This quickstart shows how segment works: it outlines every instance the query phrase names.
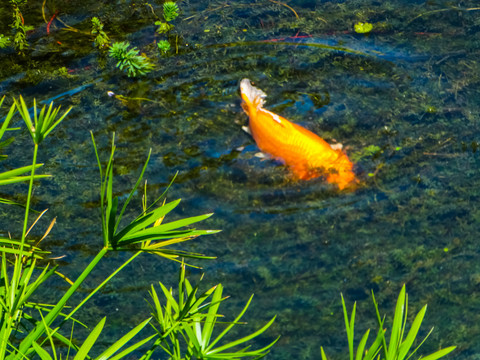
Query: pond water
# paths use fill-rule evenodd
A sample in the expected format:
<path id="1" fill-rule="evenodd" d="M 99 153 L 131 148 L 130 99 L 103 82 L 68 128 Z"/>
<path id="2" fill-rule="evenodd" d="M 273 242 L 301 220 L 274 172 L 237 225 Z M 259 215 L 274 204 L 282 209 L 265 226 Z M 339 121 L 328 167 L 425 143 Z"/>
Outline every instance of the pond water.
<path id="1" fill-rule="evenodd" d="M 267 359 L 318 359 L 321 345 L 331 357 L 348 353 L 339 294 L 343 293 L 349 307 L 358 300 L 358 333 L 376 324 L 370 293 L 373 289 L 382 311 L 391 314 L 401 285 L 406 284 L 413 313 L 428 302 L 424 333 L 434 324 L 435 330 L 424 347 L 424 353 L 457 344 L 455 358 L 478 359 L 480 328 L 480 209 L 479 143 L 480 65 L 480 9 L 477 1 L 362 0 L 328 1 L 324 0 L 188 1 L 178 2 L 181 12 L 169 34 L 158 35 L 154 24 L 162 12 L 162 1 L 104 1 L 46 0 L 44 11 L 48 20 L 58 11 L 48 29 L 42 17 L 42 1 L 29 0 L 22 15 L 35 29 L 28 33 L 29 47 L 22 56 L 9 48 L 0 50 L 0 92 L 9 98 L 21 94 L 27 99 L 74 107 L 69 116 L 51 135 L 39 153 L 45 172 L 55 175 L 35 190 L 35 209 L 49 208 L 46 217 L 58 220 L 44 246 L 56 256 L 63 255 L 61 271 L 71 277 L 78 274 L 102 245 L 99 211 L 99 176 L 89 130 L 93 133 L 105 160 L 115 131 L 116 194 L 126 195 L 137 179 L 150 148 L 153 153 L 146 176 L 151 199 L 160 194 L 177 171 L 178 175 L 167 197 L 183 199 L 172 218 L 215 212 L 214 216 L 197 227 L 224 230 L 185 245 L 184 249 L 218 257 L 209 261 L 192 261 L 204 270 L 189 270 L 193 280 L 205 272 L 204 286 L 221 282 L 231 297 L 225 305 L 225 313 L 238 313 L 252 292 L 256 295 L 245 317 L 253 330 L 277 314 L 276 322 L 256 346 L 282 335 Z M 341 191 L 321 180 L 295 181 L 281 164 L 254 156 L 259 151 L 251 137 L 240 128 L 248 122 L 242 109 L 238 86 L 241 78 L 248 78 L 268 94 L 266 108 L 310 129 L 329 142 L 340 141 L 353 161 L 361 186 L 354 191 Z M 123 271 L 92 303 L 82 316 L 92 325 L 103 314 L 107 315 L 110 335 L 115 336 L 150 314 L 146 301 L 150 284 L 160 282 L 174 286 L 179 265 L 147 255 Z M 104 51 L 96 50 L 89 34 L 92 16 L 99 16 L 112 41 L 127 41 L 151 58 L 155 69 L 144 76 L 129 78 Z M 7 151 L 6 167 L 30 164 L 30 140 L 25 129 Z M 111 254 L 88 283 L 93 286 L 129 255 Z M 22 210 L 3 208 L 2 228 L 15 233 L 22 219 Z M 8 2 L 1 2 L 1 33 L 8 34 L 11 11 Z M 375 25 L 371 34 L 356 34 L 353 24 L 367 21 Z M 159 56 L 154 43 L 167 38 L 173 46 L 167 55 Z M 129 99 L 123 102 L 107 95 L 108 90 Z M 2 196 L 19 201 L 24 197 L 2 191 Z M 65 289 L 60 280 L 47 297 Z M 129 214 L 141 209 L 140 193 Z M 66 24 L 79 31 L 66 31 Z"/>

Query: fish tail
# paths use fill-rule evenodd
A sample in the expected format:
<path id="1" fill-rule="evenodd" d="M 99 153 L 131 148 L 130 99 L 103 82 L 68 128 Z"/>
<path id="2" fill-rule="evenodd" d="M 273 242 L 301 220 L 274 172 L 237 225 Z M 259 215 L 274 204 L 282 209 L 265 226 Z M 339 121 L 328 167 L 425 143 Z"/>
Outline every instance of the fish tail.
<path id="1" fill-rule="evenodd" d="M 242 79 L 240 83 L 240 87 L 241 95 L 248 109 L 252 108 L 257 109 L 263 108 L 265 101 L 266 94 L 262 90 L 257 88 L 251 84 L 249 79 Z"/>

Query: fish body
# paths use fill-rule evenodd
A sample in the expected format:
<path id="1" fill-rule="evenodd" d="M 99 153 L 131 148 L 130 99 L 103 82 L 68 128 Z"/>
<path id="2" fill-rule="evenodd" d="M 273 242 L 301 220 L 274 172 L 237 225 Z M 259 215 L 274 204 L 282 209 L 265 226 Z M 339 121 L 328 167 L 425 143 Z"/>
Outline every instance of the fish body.
<path id="1" fill-rule="evenodd" d="M 250 132 L 261 151 L 268 154 L 277 160 L 282 162 L 289 167 L 296 178 L 306 180 L 325 175 L 327 182 L 338 185 L 341 190 L 357 181 L 352 169 L 353 165 L 346 154 L 341 149 L 334 149 L 323 139 L 307 129 L 263 108 L 266 95 L 263 91 L 251 85 L 249 79 L 243 79 L 240 84 L 241 95 L 243 100 L 243 108 L 248 115 Z"/>

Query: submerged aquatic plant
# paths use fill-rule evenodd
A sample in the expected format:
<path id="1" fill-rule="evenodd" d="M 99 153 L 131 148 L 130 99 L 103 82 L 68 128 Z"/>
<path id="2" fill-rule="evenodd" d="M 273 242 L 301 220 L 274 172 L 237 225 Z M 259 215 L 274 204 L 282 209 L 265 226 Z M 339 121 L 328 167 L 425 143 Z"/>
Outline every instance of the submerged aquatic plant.
<path id="1" fill-rule="evenodd" d="M 91 31 L 92 35 L 96 35 L 94 42 L 96 47 L 100 49 L 104 48 L 109 45 L 110 40 L 108 36 L 104 31 L 103 29 L 104 25 L 103 24 L 96 16 L 91 19 L 92 23 L 92 29 Z"/>
<path id="2" fill-rule="evenodd" d="M 9 46 L 11 42 L 10 39 L 2 34 L 0 34 L 0 48 L 5 48 Z"/>
<path id="3" fill-rule="evenodd" d="M 168 1 L 163 4 L 163 14 L 165 21 L 169 22 L 170 21 L 174 20 L 178 15 L 179 9 L 176 3 L 174 2 Z"/>
<path id="4" fill-rule="evenodd" d="M 13 8 L 13 22 L 11 26 L 14 30 L 15 34 L 13 42 L 16 49 L 21 52 L 29 46 L 29 45 L 26 39 L 26 35 L 27 31 L 33 30 L 35 28 L 33 26 L 29 26 L 25 25 L 25 21 L 21 12 L 20 7 L 21 6 L 26 4 L 26 0 L 9 0 Z"/>
<path id="5" fill-rule="evenodd" d="M 171 30 L 174 26 L 168 22 L 175 20 L 174 19 L 179 16 L 178 15 L 179 9 L 176 3 L 170 1 L 163 4 L 163 15 L 165 22 L 160 21 L 156 21 L 155 23 L 158 27 L 156 31 L 156 32 L 160 34 L 165 33 Z"/>
<path id="6" fill-rule="evenodd" d="M 170 43 L 169 44 L 168 40 L 160 40 L 157 44 L 157 46 L 159 50 L 162 54 L 166 54 L 171 48 Z"/>
<path id="7" fill-rule="evenodd" d="M 118 60 L 116 66 L 121 70 L 127 69 L 126 70 L 129 77 L 140 75 L 144 75 L 152 70 L 153 66 L 148 59 L 144 56 L 139 55 L 139 51 L 135 47 L 128 49 L 130 46 L 130 42 L 114 42 L 110 48 L 109 53 L 110 57 L 112 57 Z"/>
<path id="8" fill-rule="evenodd" d="M 371 32 L 373 30 L 373 26 L 371 23 L 365 22 L 359 22 L 354 25 L 354 29 L 356 33 L 363 34 Z"/>

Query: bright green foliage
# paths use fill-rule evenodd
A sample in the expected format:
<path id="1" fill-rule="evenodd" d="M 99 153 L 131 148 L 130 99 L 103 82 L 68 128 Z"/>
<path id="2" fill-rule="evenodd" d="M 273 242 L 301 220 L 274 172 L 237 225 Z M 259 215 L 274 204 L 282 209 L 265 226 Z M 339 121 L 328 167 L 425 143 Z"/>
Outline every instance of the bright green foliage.
<path id="1" fill-rule="evenodd" d="M 103 29 L 104 25 L 103 24 L 96 16 L 91 19 L 92 23 L 92 29 L 91 31 L 92 35 L 96 35 L 94 42 L 96 47 L 100 49 L 104 48 L 109 45 L 110 40 L 108 36 L 104 31 Z"/>
<path id="2" fill-rule="evenodd" d="M 27 2 L 24 0 L 10 0 L 13 8 L 13 22 L 11 26 L 15 31 L 15 35 L 13 41 L 15 48 L 21 52 L 29 46 L 29 45 L 26 39 L 26 35 L 27 31 L 33 30 L 34 26 L 27 26 L 23 23 L 25 22 L 21 12 L 19 6 L 23 5 Z"/>
<path id="3" fill-rule="evenodd" d="M 375 145 L 370 145 L 358 151 L 351 154 L 351 159 L 355 162 L 357 162 L 365 158 L 375 158 L 379 156 L 382 152 L 382 150 L 379 146 Z"/>
<path id="4" fill-rule="evenodd" d="M 379 146 L 375 145 L 372 145 L 365 147 L 362 152 L 363 152 L 364 156 L 371 156 L 381 151 L 381 149 Z"/>
<path id="5" fill-rule="evenodd" d="M 173 28 L 173 25 L 169 24 L 165 22 L 160 21 L 156 21 L 155 23 L 158 27 L 156 30 L 157 33 L 161 34 L 165 33 L 169 31 Z"/>
<path id="6" fill-rule="evenodd" d="M 349 321 L 348 314 L 343 296 L 342 297 L 342 303 L 348 342 L 349 348 L 350 360 L 371 360 L 375 358 L 379 360 L 407 360 L 411 358 L 421 346 L 433 330 L 433 327 L 424 339 L 412 350 L 413 345 L 416 339 L 427 308 L 426 304 L 415 317 L 407 334 L 406 331 L 408 304 L 408 296 L 406 293 L 405 285 L 403 285 L 398 298 L 395 310 L 394 317 L 391 329 L 390 341 L 387 343 L 386 339 L 385 318 L 380 316 L 378 305 L 372 292 L 373 301 L 377 316 L 378 324 L 378 329 L 376 338 L 370 347 L 366 351 L 366 345 L 370 330 L 366 331 L 359 343 L 356 353 L 354 351 L 354 327 L 356 304 L 354 304 L 351 316 Z M 437 351 L 420 359 L 436 360 L 447 355 L 455 349 L 455 345 Z M 328 360 L 322 347 L 321 352 L 322 360 Z"/>
<path id="7" fill-rule="evenodd" d="M 42 252 L 35 246 L 29 243 L 26 238 L 28 234 L 27 230 L 33 186 L 33 181 L 46 175 L 36 175 L 35 171 L 43 164 L 37 164 L 36 160 L 39 144 L 58 123 L 63 120 L 66 114 L 56 121 L 55 120 L 58 109 L 52 110 L 52 104 L 46 114 L 44 106 L 39 116 L 34 104 L 35 128 L 32 122 L 23 98 L 19 99 L 10 109 L 0 131 L 0 138 L 4 134 L 12 118 L 15 114 L 15 108 L 25 120 L 34 140 L 33 162 L 31 166 L 27 166 L 5 172 L 0 175 L 2 185 L 25 180 L 29 181 L 22 235 L 20 239 L 0 238 L 1 263 L 0 282 L 2 291 L 0 293 L 0 338 L 4 340 L 0 344 L 0 358 L 4 359 L 23 358 L 25 354 L 35 351 L 38 346 L 37 341 L 38 337 L 32 339 L 28 347 L 18 351 L 18 330 L 24 328 L 26 322 L 35 324 L 37 318 L 32 314 L 50 310 L 45 304 L 32 303 L 30 299 L 36 290 L 51 276 L 55 273 L 55 268 L 51 268 L 48 264 L 42 268 L 36 261 L 42 257 Z M 46 332 L 54 333 L 47 325 L 39 336 Z M 45 359 L 45 353 L 38 349 L 38 354 Z M 28 171 L 30 176 L 17 176 Z M 54 223 L 52 223 L 45 234 L 46 237 Z M 37 308 L 30 313 L 30 308 Z M 0 108 L 3 102 L 2 98 Z"/>
<path id="8" fill-rule="evenodd" d="M 13 129 L 8 129 L 9 124 L 15 113 L 16 109 L 14 103 L 11 107 L 0 128 L 0 141 L 3 137 L 3 136 L 7 130 L 11 130 Z M 14 138 L 12 136 L 8 139 L 0 142 L 0 149 L 8 145 L 12 142 Z M 0 110 L 1 110 L 5 97 L 4 95 L 0 101 Z M 7 156 L 1 155 L 0 157 L 4 158 Z"/>
<path id="9" fill-rule="evenodd" d="M 174 2 L 166 2 L 163 6 L 163 16 L 165 20 L 165 22 L 160 21 L 156 21 L 155 23 L 158 27 L 156 31 L 157 33 L 161 34 L 166 33 L 174 28 L 175 27 L 171 24 L 169 22 L 174 20 L 178 15 L 179 9 L 176 3 Z"/>
<path id="10" fill-rule="evenodd" d="M 178 299 L 174 299 L 172 289 L 168 289 L 160 282 L 160 286 L 166 299 L 165 305 L 161 305 L 159 297 L 154 287 L 152 285 L 151 295 L 153 300 L 152 315 L 158 323 L 159 328 L 155 328 L 159 336 L 154 346 L 141 360 L 150 359 L 154 351 L 159 348 L 163 349 L 169 356 L 169 360 L 218 359 L 239 359 L 248 357 L 257 359 L 265 356 L 278 339 L 278 338 L 261 349 L 253 350 L 248 346 L 244 347 L 245 343 L 260 335 L 270 327 L 276 318 L 273 318 L 265 325 L 251 334 L 239 339 L 219 344 L 235 325 L 242 324 L 240 320 L 250 305 L 253 295 L 250 298 L 244 308 L 232 322 L 223 323 L 225 328 L 213 338 L 218 318 L 223 316 L 218 313 L 220 304 L 227 298 L 222 296 L 223 286 L 219 284 L 199 294 L 199 284 L 193 287 L 185 276 L 185 265 L 181 266 L 178 290 Z"/>
<path id="11" fill-rule="evenodd" d="M 179 9 L 176 3 L 174 2 L 168 1 L 163 4 L 163 14 L 165 21 L 169 22 L 170 21 L 174 20 L 178 15 Z"/>
<path id="12" fill-rule="evenodd" d="M 160 40 L 157 44 L 159 50 L 162 54 L 166 54 L 171 48 L 170 43 L 166 40 Z"/>
<path id="13" fill-rule="evenodd" d="M 165 193 L 142 211 L 130 224 L 119 230 L 119 225 L 126 209 L 141 183 L 150 158 L 151 150 L 149 154 L 139 177 L 120 211 L 118 211 L 119 199 L 113 196 L 113 162 L 115 147 L 113 139 L 111 153 L 106 168 L 102 169 L 101 162 L 92 133 L 92 139 L 101 176 L 100 202 L 104 240 L 104 247 L 109 250 L 130 250 L 134 249 L 172 259 L 179 257 L 208 258 L 197 254 L 165 249 L 166 246 L 190 240 L 202 235 L 212 234 L 219 231 L 213 230 L 200 230 L 192 229 L 178 230 L 181 228 L 203 220 L 213 215 L 207 214 L 166 223 L 158 223 L 159 219 L 163 220 L 167 214 L 173 210 L 180 202 L 180 200 L 170 202 L 151 210 L 163 197 Z"/>
<path id="14" fill-rule="evenodd" d="M 53 108 L 53 102 L 51 102 L 47 111 L 45 104 L 39 114 L 37 111 L 36 102 L 35 98 L 33 107 L 34 119 L 32 120 L 27 106 L 21 95 L 18 101 L 15 99 L 15 103 L 20 114 L 26 124 L 34 142 L 37 145 L 41 143 L 44 139 L 67 115 L 71 109 L 70 107 L 58 120 L 57 117 L 60 107 L 56 108 Z"/>
<path id="15" fill-rule="evenodd" d="M 13 183 L 22 182 L 30 180 L 30 176 L 22 175 L 27 173 L 32 172 L 32 166 L 25 166 L 19 168 L 7 171 L 0 173 L 0 185 L 8 185 Z M 15 137 L 12 136 L 5 140 L 1 141 L 4 135 L 8 131 L 17 130 L 20 128 L 8 128 L 11 121 L 16 112 L 16 106 L 14 103 L 10 108 L 0 128 L 0 149 L 5 147 L 12 143 Z M 7 199 L 0 198 L 0 203 L 9 204 L 17 204 Z M 42 178 L 49 177 L 49 175 L 35 175 L 33 179 L 38 179 Z M 5 98 L 5 97 L 0 100 L 0 110 L 2 106 Z M 44 164 L 36 164 L 34 171 L 40 167 Z M 5 244 L 5 242 L 10 243 L 10 239 L 3 239 Z M 15 247 L 15 241 L 11 244 Z M 3 158 L 7 157 L 2 155 Z M 3 241 L 0 239 L 0 243 Z M 11 250 L 14 252 L 16 250 Z"/>
<path id="16" fill-rule="evenodd" d="M 139 51 L 134 47 L 128 51 L 130 44 L 129 42 L 114 42 L 110 48 L 109 53 L 110 56 L 118 60 L 116 66 L 121 70 L 127 69 L 126 70 L 129 77 L 140 75 L 144 75 L 152 70 L 153 66 L 147 58 L 143 56 L 139 55 Z"/>
<path id="17" fill-rule="evenodd" d="M 0 48 L 5 48 L 9 46 L 11 42 L 10 39 L 2 34 L 0 34 Z"/>
<path id="18" fill-rule="evenodd" d="M 373 29 L 373 25 L 372 24 L 367 22 L 363 23 L 364 22 L 359 22 L 354 25 L 354 29 L 356 33 L 368 33 Z"/>

